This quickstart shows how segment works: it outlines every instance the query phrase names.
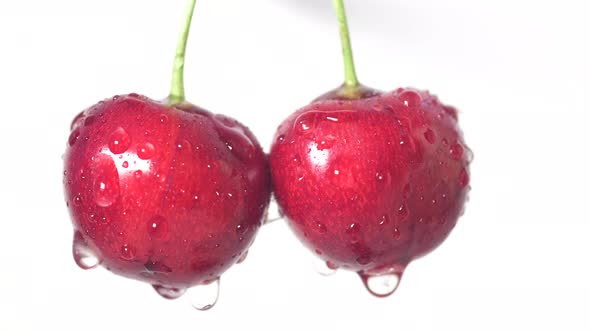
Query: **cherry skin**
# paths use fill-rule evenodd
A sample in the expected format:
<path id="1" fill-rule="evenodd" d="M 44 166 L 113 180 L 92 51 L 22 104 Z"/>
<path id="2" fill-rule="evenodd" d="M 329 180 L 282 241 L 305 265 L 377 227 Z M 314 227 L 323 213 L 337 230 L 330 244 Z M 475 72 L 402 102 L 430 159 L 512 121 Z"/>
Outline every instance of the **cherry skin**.
<path id="1" fill-rule="evenodd" d="M 450 233 L 462 212 L 469 188 L 469 166 L 471 154 L 465 143 L 457 121 L 457 113 L 454 108 L 443 105 L 436 97 L 424 91 L 401 89 L 385 93 L 361 86 L 353 99 L 339 94 L 343 88 L 329 92 L 291 115 L 279 126 L 269 156 L 275 196 L 283 214 L 300 240 L 333 268 L 340 267 L 358 272 L 363 278 L 392 273 L 400 275 L 411 260 L 426 254 L 438 246 Z"/>
<path id="2" fill-rule="evenodd" d="M 214 281 L 246 253 L 263 221 L 270 195 L 270 183 L 267 159 L 256 139 L 246 127 L 231 118 L 214 114 L 188 103 L 171 106 L 134 94 L 102 101 L 78 115 L 73 121 L 65 158 L 65 195 L 75 230 L 77 245 L 83 244 L 98 257 L 102 265 L 114 273 L 150 283 L 157 289 L 162 288 L 180 290 Z"/>

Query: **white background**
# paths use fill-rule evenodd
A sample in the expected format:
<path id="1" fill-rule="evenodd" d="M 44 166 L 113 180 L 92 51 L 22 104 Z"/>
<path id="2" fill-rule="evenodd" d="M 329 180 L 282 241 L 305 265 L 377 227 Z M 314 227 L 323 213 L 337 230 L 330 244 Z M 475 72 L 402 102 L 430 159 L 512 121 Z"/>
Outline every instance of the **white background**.
<path id="1" fill-rule="evenodd" d="M 221 279 L 221 295 L 217 306 L 207 312 L 196 312 L 183 297 L 171 302 L 158 297 L 148 285 L 118 277 L 101 269 L 82 271 L 74 264 L 71 254 L 72 229 L 62 194 L 62 159 L 71 119 L 82 109 L 111 95 L 138 92 L 157 99 L 167 96 L 173 52 L 184 6 L 183 0 L 56 0 L 0 1 L 0 330 L 177 331 L 253 330 L 260 331 L 542 331 L 590 331 L 590 302 L 589 131 L 590 53 L 588 48 L 590 25 L 585 1 L 348 0 L 348 9 L 359 76 L 365 84 L 386 90 L 408 85 L 432 91 L 445 102 L 457 106 L 467 142 L 474 152 L 471 199 L 464 215 L 447 241 L 431 254 L 411 264 L 397 293 L 386 299 L 371 298 L 356 275 L 341 271 L 331 277 L 320 277 L 311 266 L 311 258 L 281 221 L 262 228 L 245 263 L 229 270 Z M 227 114 L 250 126 L 268 152 L 275 127 L 290 113 L 343 80 L 337 30 L 329 0 L 202 0 L 197 3 L 186 68 L 187 95 L 191 101 L 213 111 Z"/>

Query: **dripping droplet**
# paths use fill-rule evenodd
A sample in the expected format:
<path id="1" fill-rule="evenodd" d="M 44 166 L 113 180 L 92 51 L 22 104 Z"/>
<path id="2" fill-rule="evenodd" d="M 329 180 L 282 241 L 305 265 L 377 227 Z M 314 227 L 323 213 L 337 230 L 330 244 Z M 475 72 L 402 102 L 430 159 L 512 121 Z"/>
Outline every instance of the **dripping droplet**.
<path id="1" fill-rule="evenodd" d="M 365 286 L 369 292 L 373 295 L 377 297 L 386 297 L 394 293 L 397 289 L 400 283 L 403 273 L 404 272 L 391 272 L 391 273 L 373 276 L 360 273 L 359 274 Z"/>
<path id="2" fill-rule="evenodd" d="M 129 147 L 131 143 L 131 140 L 129 135 L 123 128 L 119 127 L 112 133 L 108 144 L 110 149 L 113 154 L 120 154 L 125 152 Z"/>
<path id="3" fill-rule="evenodd" d="M 100 259 L 92 251 L 88 246 L 82 235 L 79 231 L 76 231 L 74 235 L 73 246 L 73 256 L 76 263 L 82 269 L 86 270 L 94 268 L 100 264 Z"/>
<path id="4" fill-rule="evenodd" d="M 183 295 L 186 291 L 186 289 L 182 288 L 176 288 L 159 285 L 152 285 L 152 286 L 157 293 L 164 298 L 169 300 L 176 299 Z"/>
<path id="5" fill-rule="evenodd" d="M 147 160 L 151 158 L 152 158 L 155 153 L 155 149 L 154 145 L 148 142 L 149 143 L 142 144 L 138 146 L 137 151 L 137 155 L 140 159 Z"/>
<path id="6" fill-rule="evenodd" d="M 241 263 L 247 258 L 248 254 L 248 250 L 246 250 L 240 257 L 236 263 L 236 264 L 240 264 Z"/>
<path id="7" fill-rule="evenodd" d="M 189 289 L 188 293 L 191 304 L 195 309 L 203 311 L 211 309 L 216 303 L 218 299 L 219 294 L 219 290 L 220 282 L 218 278 L 209 283 L 196 286 Z"/>
<path id="8" fill-rule="evenodd" d="M 313 261 L 312 262 L 314 270 L 319 274 L 323 276 L 329 276 L 334 275 L 337 271 L 338 267 L 333 263 L 329 262 L 327 262 L 318 257 L 314 255 L 313 257 Z"/>

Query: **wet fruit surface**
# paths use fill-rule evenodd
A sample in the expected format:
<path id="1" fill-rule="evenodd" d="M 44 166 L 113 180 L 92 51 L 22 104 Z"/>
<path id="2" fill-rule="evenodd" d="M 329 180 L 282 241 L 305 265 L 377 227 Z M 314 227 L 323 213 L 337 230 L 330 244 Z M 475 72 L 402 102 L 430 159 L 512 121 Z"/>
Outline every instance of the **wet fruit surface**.
<path id="1" fill-rule="evenodd" d="M 257 141 L 248 129 L 233 119 L 211 113 L 189 104 L 170 107 L 142 96 L 132 94 L 103 101 L 77 116 L 73 121 L 66 151 L 64 179 L 66 199 L 75 229 L 74 256 L 80 266 L 95 265 L 99 262 L 112 272 L 152 284 L 159 293 L 168 298 L 179 297 L 188 286 L 213 283 L 227 269 L 244 256 L 260 226 L 269 201 L 270 189 L 267 161 Z M 96 256 L 96 262 L 89 262 L 89 251 Z"/>
<path id="2" fill-rule="evenodd" d="M 336 99 L 329 93 L 293 114 L 279 126 L 270 154 L 271 171 L 276 198 L 291 227 L 303 243 L 333 267 L 340 267 L 359 272 L 365 281 L 372 276 L 389 275 L 399 278 L 405 267 L 411 260 L 427 253 L 438 246 L 454 227 L 462 211 L 469 187 L 469 166 L 471 154 L 464 141 L 457 123 L 456 111 L 440 103 L 437 98 L 428 93 L 410 89 L 399 89 L 389 93 L 370 93 L 364 98 L 354 100 Z"/>

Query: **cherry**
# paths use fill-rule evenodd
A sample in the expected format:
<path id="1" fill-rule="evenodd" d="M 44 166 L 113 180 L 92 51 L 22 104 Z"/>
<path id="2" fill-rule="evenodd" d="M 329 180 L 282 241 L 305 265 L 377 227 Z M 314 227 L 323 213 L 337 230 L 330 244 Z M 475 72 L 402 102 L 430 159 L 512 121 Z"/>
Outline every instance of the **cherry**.
<path id="1" fill-rule="evenodd" d="M 344 85 L 323 95 L 291 115 L 278 127 L 269 157 L 274 191 L 279 207 L 300 240 L 332 269 L 343 268 L 358 272 L 367 287 L 375 296 L 387 296 L 394 292 L 405 268 L 412 260 L 426 254 L 441 244 L 450 233 L 462 212 L 469 188 L 469 165 L 472 155 L 465 143 L 457 121 L 457 110 L 443 104 L 429 92 L 406 88 L 383 92 L 360 85 L 355 72 L 347 24 L 342 0 L 334 0 L 340 24 L 346 72 Z"/>
<path id="2" fill-rule="evenodd" d="M 74 258 L 83 269 L 100 264 L 116 274 L 150 283 L 164 298 L 177 298 L 188 288 L 197 285 L 217 285 L 221 274 L 244 257 L 263 221 L 270 197 L 270 176 L 266 157 L 254 135 L 242 124 L 231 118 L 210 112 L 184 101 L 183 71 L 186 43 L 195 3 L 190 0 L 186 22 L 179 41 L 170 97 L 164 101 L 157 101 L 135 94 L 118 96 L 102 101 L 82 112 L 73 120 L 66 150 L 64 178 L 66 200 L 74 227 Z M 212 299 L 198 308 L 207 309 L 217 300 Z"/>

